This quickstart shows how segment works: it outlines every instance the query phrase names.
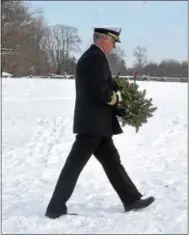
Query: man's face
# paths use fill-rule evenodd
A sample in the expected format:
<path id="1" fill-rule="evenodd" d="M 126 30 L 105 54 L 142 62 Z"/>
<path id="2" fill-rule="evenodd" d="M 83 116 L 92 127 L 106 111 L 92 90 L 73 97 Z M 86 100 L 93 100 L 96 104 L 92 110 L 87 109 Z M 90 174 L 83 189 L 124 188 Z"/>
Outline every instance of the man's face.
<path id="1" fill-rule="evenodd" d="M 105 53 L 107 54 L 111 53 L 112 49 L 115 48 L 116 48 L 116 42 L 115 41 L 112 37 L 108 36 L 104 36 L 103 41 L 103 45 L 104 49 L 103 47 Z"/>

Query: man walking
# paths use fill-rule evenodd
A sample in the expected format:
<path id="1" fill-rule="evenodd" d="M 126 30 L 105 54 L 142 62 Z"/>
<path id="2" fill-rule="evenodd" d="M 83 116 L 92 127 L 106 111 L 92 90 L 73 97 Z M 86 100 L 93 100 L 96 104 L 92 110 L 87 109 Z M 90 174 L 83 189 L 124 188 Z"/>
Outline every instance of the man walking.
<path id="1" fill-rule="evenodd" d="M 142 195 L 138 190 L 127 174 L 121 163 L 119 154 L 113 142 L 112 135 L 123 133 L 116 116 L 116 112 L 118 101 L 118 97 L 116 93 L 117 89 L 113 82 L 109 66 L 106 55 L 110 53 L 115 46 L 116 42 L 120 42 L 119 38 L 121 29 L 115 28 L 94 28 L 94 42 L 87 51 L 86 50 L 77 63 L 76 72 L 76 97 L 74 117 L 74 133 L 76 133 L 76 139 L 69 154 L 65 164 L 61 172 L 57 183 L 45 215 L 50 218 L 54 219 L 67 214 L 67 210 L 66 203 L 71 196 L 79 176 L 82 170 L 92 155 L 93 154 L 102 166 L 110 182 L 121 200 L 126 211 L 141 209 L 147 207 L 154 201 L 154 197 L 149 197 L 142 200 Z"/>

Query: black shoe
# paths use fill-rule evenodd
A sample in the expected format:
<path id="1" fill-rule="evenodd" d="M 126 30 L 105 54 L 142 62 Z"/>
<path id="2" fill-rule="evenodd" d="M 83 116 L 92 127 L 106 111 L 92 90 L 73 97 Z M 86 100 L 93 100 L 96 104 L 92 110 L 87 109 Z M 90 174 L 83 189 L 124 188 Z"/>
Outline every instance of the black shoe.
<path id="1" fill-rule="evenodd" d="M 48 206 L 48 207 L 46 211 L 45 216 L 52 219 L 55 219 L 59 217 L 67 214 L 67 208 L 65 204 L 61 209 L 62 210 L 54 210 L 56 209 L 51 206 Z"/>
<path id="2" fill-rule="evenodd" d="M 46 211 L 45 216 L 51 219 L 54 219 L 59 218 L 59 217 L 67 214 L 67 212 L 58 213 L 50 211 Z"/>
<path id="3" fill-rule="evenodd" d="M 149 197 L 145 199 L 140 199 L 131 204 L 127 205 L 128 204 L 124 204 L 125 211 L 128 212 L 132 210 L 139 210 L 147 207 L 155 201 L 155 198 L 151 196 L 152 197 Z"/>

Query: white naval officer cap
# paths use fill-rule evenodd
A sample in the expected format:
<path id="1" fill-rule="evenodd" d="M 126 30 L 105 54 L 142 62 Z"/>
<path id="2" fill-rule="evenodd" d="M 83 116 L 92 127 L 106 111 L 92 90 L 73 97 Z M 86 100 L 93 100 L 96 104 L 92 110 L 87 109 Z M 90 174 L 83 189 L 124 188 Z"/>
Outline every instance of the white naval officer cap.
<path id="1" fill-rule="evenodd" d="M 120 39 L 121 28 L 119 27 L 108 26 L 106 27 L 96 27 L 92 28 L 94 29 L 94 32 L 100 33 L 111 36 L 116 42 L 121 42 Z"/>

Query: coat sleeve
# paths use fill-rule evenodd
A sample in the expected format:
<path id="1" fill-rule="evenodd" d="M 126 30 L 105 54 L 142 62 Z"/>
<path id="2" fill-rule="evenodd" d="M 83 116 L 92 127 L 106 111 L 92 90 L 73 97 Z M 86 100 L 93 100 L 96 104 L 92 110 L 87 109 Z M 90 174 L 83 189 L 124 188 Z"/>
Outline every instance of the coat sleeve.
<path id="1" fill-rule="evenodd" d="M 90 78 L 91 90 L 94 95 L 100 100 L 109 105 L 114 105 L 117 103 L 118 99 L 116 92 L 115 93 L 110 85 L 110 78 L 107 78 L 107 73 L 105 70 L 104 62 L 104 58 L 102 56 L 96 55 L 90 63 L 90 67 L 89 65 L 90 71 Z"/>

